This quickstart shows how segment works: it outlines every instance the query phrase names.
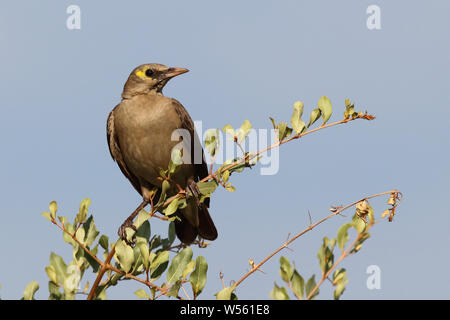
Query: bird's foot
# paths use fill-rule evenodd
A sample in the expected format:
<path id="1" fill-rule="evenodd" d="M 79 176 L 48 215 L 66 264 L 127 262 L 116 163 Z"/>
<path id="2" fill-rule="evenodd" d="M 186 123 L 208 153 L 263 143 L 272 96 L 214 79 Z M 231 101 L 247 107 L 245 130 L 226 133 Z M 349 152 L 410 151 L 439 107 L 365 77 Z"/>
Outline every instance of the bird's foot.
<path id="1" fill-rule="evenodd" d="M 136 239 L 136 233 L 137 229 L 134 225 L 132 219 L 127 219 L 123 223 L 118 230 L 118 234 L 121 239 L 126 242 L 130 246 L 134 244 Z M 127 228 L 133 230 L 132 236 L 130 231 L 127 232 Z"/>

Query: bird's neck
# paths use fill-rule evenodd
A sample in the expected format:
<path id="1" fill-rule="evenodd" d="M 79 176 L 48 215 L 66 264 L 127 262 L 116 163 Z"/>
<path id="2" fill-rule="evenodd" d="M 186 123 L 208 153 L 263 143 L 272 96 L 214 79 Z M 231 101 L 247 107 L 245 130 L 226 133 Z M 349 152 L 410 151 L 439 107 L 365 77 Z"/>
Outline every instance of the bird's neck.
<path id="1" fill-rule="evenodd" d="M 129 99 L 136 96 L 141 95 L 163 95 L 162 92 L 162 88 L 147 88 L 144 90 L 126 90 L 126 87 L 122 93 L 122 99 Z"/>

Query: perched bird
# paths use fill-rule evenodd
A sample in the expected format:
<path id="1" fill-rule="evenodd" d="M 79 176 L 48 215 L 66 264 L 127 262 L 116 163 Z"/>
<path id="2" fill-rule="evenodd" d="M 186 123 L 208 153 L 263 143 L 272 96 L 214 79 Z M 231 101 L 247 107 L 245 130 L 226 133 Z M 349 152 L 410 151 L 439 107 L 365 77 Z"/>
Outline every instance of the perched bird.
<path id="1" fill-rule="evenodd" d="M 125 227 L 133 227 L 132 222 L 137 213 L 148 204 L 154 188 L 158 188 L 157 196 L 161 189 L 160 169 L 167 169 L 170 161 L 173 147 L 180 141 L 172 141 L 172 133 L 178 129 L 186 129 L 193 141 L 198 141 L 198 137 L 194 130 L 194 123 L 186 110 L 178 100 L 163 96 L 162 90 L 170 79 L 189 71 L 183 68 L 173 68 L 160 64 L 151 63 L 139 66 L 132 71 L 125 84 L 122 94 L 122 100 L 110 113 L 107 122 L 107 138 L 110 152 L 112 157 L 117 163 L 122 172 L 144 199 L 141 206 L 126 220 L 119 230 L 119 235 L 126 241 Z M 217 236 L 217 231 L 208 211 L 209 203 L 209 197 L 201 204 L 195 194 L 196 182 L 208 175 L 208 170 L 200 143 L 200 161 L 194 157 L 198 144 L 191 143 L 191 147 L 183 150 L 191 155 L 183 154 L 183 158 L 190 157 L 190 163 L 184 163 L 170 179 L 180 187 L 187 190 L 191 190 L 194 196 L 187 200 L 187 206 L 174 213 L 180 218 L 175 220 L 175 229 L 177 237 L 185 244 L 192 243 L 198 236 L 208 240 L 215 240 Z M 168 192 L 168 196 L 176 194 L 180 191 L 172 184 L 172 189 Z"/>

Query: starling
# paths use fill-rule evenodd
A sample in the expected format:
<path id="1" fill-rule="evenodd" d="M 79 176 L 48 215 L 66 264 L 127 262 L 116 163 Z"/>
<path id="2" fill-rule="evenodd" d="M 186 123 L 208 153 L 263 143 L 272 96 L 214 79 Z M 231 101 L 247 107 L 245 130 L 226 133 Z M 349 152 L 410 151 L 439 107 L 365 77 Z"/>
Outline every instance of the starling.
<path id="1" fill-rule="evenodd" d="M 172 185 L 167 195 L 169 197 L 179 192 L 179 188 L 190 190 L 191 197 L 187 197 L 187 206 L 182 209 L 178 209 L 176 213 L 175 226 L 176 235 L 184 244 L 190 244 L 199 236 L 204 239 L 213 240 L 217 239 L 217 231 L 208 211 L 209 203 L 208 197 L 201 204 L 198 200 L 198 190 L 196 182 L 208 175 L 207 165 L 191 118 L 181 103 L 176 100 L 163 95 L 162 90 L 170 79 L 189 71 L 183 68 L 174 68 L 152 63 L 139 66 L 132 71 L 124 86 L 121 102 L 110 113 L 107 122 L 107 138 L 110 152 L 112 157 L 117 163 L 120 169 L 136 190 L 143 198 L 143 202 L 123 224 L 119 229 L 119 236 L 126 241 L 126 226 L 135 229 L 132 223 L 137 213 L 149 203 L 155 188 L 157 197 L 160 193 L 162 185 L 159 171 L 167 169 L 171 158 L 172 150 L 180 141 L 172 141 L 174 132 L 179 129 L 184 129 L 189 133 L 192 141 L 198 143 L 190 143 L 191 147 L 183 149 L 183 153 L 187 151 L 190 155 L 183 154 L 183 159 L 190 158 L 190 163 L 183 163 L 171 177 Z M 200 150 L 200 160 L 193 156 Z"/>

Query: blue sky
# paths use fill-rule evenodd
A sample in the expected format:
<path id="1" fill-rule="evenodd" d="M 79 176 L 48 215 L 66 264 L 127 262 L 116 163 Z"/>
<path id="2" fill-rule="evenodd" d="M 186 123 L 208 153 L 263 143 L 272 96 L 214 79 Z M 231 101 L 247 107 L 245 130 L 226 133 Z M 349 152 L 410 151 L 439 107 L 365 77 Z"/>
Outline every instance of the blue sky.
<path id="1" fill-rule="evenodd" d="M 81 199 L 92 198 L 91 212 L 101 232 L 115 237 L 118 226 L 141 200 L 110 158 L 106 141 L 105 124 L 108 113 L 119 101 L 124 82 L 132 69 L 138 65 L 150 62 L 189 68 L 190 72 L 169 82 L 164 93 L 182 102 L 194 120 L 202 120 L 204 128 L 222 127 L 228 123 L 236 127 L 248 118 L 255 128 L 270 128 L 269 116 L 289 122 L 293 101 L 304 101 L 306 118 L 321 95 L 328 95 L 334 106 L 333 120 L 341 120 L 345 97 L 354 101 L 358 110 L 367 110 L 378 118 L 371 122 L 359 121 L 325 130 L 285 145 L 280 150 L 280 170 L 276 175 L 262 176 L 257 169 L 231 177 L 238 192 L 216 191 L 210 208 L 220 236 L 208 249 L 193 251 L 206 257 L 209 264 L 208 281 L 202 299 L 212 298 L 221 287 L 219 272 L 223 272 L 225 281 L 237 280 L 249 269 L 248 260 L 260 261 L 291 235 L 308 226 L 308 209 L 314 221 L 324 217 L 331 205 L 346 204 L 362 197 L 396 188 L 403 192 L 404 198 L 394 222 L 377 225 L 362 251 L 344 262 L 350 280 L 343 299 L 412 299 L 429 298 L 448 299 L 448 281 L 441 268 L 450 262 L 448 256 L 450 217 L 447 203 L 450 173 L 449 97 L 450 47 L 449 3 L 445 1 L 231 1 L 221 3 L 206 1 L 141 1 L 125 2 L 75 1 L 3 1 L 0 5 L 1 116 L 0 139 L 2 148 L 0 160 L 1 228 L 0 296 L 5 299 L 20 298 L 27 283 L 35 279 L 42 286 L 35 297 L 45 300 L 48 295 L 45 268 L 52 250 L 70 261 L 72 249 L 62 241 L 61 233 L 40 215 L 52 200 L 58 201 L 60 215 L 74 217 Z M 338 217 L 298 240 L 283 255 L 294 261 L 301 274 L 306 277 L 319 271 L 316 255 L 323 236 L 333 237 L 346 218 Z M 263 267 L 266 274 L 256 272 L 237 289 L 238 298 L 267 299 L 275 280 L 279 285 L 278 256 Z M 129 299 L 140 286 L 136 283 L 127 282 L 108 291 L 108 298 Z M 71 3 L 81 7 L 81 30 L 68 30 L 66 9 Z M 381 30 L 368 30 L 366 8 L 374 3 L 381 8 Z M 377 264 L 381 270 L 381 290 L 368 290 L 366 268 Z M 157 221 L 152 223 L 152 233 L 165 232 L 167 225 Z M 378 216 L 386 207 L 383 199 L 372 203 Z M 332 298 L 332 288 L 327 284 L 322 288 L 321 298 Z"/>

